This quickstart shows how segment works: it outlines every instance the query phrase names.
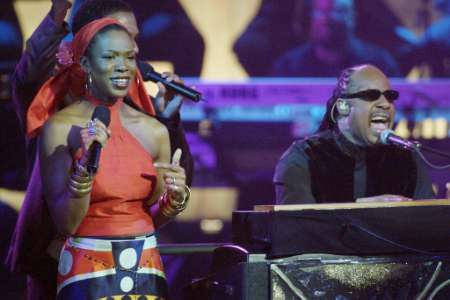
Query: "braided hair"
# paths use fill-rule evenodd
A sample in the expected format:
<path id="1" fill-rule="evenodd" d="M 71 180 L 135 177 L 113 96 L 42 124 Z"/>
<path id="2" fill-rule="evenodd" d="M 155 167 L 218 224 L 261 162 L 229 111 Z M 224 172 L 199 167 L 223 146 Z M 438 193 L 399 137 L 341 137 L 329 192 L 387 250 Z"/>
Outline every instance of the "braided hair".
<path id="1" fill-rule="evenodd" d="M 328 100 L 326 104 L 326 111 L 318 129 L 317 132 L 326 131 L 324 130 L 334 129 L 337 125 L 335 120 L 337 116 L 336 110 L 333 109 L 337 100 L 347 89 L 349 85 L 352 76 L 355 71 L 359 70 L 368 65 L 358 65 L 343 70 L 340 75 L 336 86 L 333 91 L 332 96 Z"/>

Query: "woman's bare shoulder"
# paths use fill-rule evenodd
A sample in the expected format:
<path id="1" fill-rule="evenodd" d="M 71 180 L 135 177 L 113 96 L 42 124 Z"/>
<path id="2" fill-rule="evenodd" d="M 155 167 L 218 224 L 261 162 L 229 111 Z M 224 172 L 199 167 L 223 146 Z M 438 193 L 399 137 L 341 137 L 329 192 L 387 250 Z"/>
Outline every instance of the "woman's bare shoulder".
<path id="1" fill-rule="evenodd" d="M 75 132 L 79 132 L 80 128 L 85 126 L 86 123 L 89 119 L 83 111 L 85 109 L 78 103 L 74 103 L 70 105 L 59 111 L 58 111 L 51 116 L 44 125 L 41 134 L 44 143 L 50 145 L 54 144 L 55 145 L 61 144 L 64 145 L 68 144 L 71 135 Z"/>
<path id="2" fill-rule="evenodd" d="M 84 125 L 90 118 L 89 114 L 86 113 L 88 109 L 86 107 L 85 103 L 80 102 L 76 102 L 58 111 L 54 114 L 52 116 L 48 121 L 53 122 L 62 126 L 65 125 Z"/>
<path id="3" fill-rule="evenodd" d="M 126 112 L 127 121 L 125 122 L 129 123 L 138 124 L 138 126 L 144 128 L 142 129 L 150 130 L 155 133 L 162 134 L 167 131 L 166 127 L 154 117 L 148 115 L 133 108 L 127 105 L 125 112 Z"/>

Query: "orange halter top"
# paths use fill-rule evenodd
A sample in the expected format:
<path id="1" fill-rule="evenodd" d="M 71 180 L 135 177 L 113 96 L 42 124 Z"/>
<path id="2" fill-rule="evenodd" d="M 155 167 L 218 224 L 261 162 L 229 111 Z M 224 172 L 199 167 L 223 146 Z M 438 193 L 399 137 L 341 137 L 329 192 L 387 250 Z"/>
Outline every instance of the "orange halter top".
<path id="1" fill-rule="evenodd" d="M 133 236 L 154 232 L 154 225 L 149 212 L 149 207 L 144 203 L 149 199 L 156 184 L 156 170 L 153 165 L 153 159 L 136 138 L 121 125 L 119 111 L 123 104 L 123 100 L 119 100 L 110 107 L 111 119 L 109 127 L 112 133 L 100 156 L 99 167 L 94 179 L 89 210 L 74 235 L 79 236 Z"/>

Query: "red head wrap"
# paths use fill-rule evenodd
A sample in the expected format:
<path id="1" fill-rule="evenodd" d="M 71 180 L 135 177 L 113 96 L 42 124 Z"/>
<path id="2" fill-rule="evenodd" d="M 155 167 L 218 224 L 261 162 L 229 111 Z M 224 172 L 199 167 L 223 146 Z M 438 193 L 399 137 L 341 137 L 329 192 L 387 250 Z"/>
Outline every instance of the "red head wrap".
<path id="1" fill-rule="evenodd" d="M 62 100 L 67 93 L 71 93 L 75 97 L 86 95 L 85 82 L 86 75 L 80 64 L 80 59 L 84 54 L 91 41 L 98 32 L 103 28 L 109 25 L 115 24 L 124 27 L 116 19 L 110 18 L 103 18 L 91 22 L 83 26 L 75 36 L 70 46 L 66 51 L 74 55 L 72 59 L 66 59 L 65 64 L 58 70 L 57 74 L 48 79 L 41 88 L 33 100 L 27 112 L 27 135 L 31 137 L 36 136 L 43 125 L 55 111 L 58 103 Z M 138 69 L 135 78 L 131 85 L 129 91 L 129 96 L 134 103 L 142 110 L 151 115 L 156 115 L 153 106 L 143 84 L 143 79 Z"/>

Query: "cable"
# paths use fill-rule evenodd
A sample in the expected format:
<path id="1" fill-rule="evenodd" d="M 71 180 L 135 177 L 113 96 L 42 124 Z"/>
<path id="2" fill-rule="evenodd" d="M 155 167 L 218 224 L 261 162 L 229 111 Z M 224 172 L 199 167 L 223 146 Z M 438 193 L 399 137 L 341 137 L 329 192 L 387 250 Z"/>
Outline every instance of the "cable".
<path id="1" fill-rule="evenodd" d="M 302 300 L 306 300 L 308 299 L 300 289 L 295 286 L 292 282 L 275 264 L 271 264 L 271 268 L 287 285 L 296 296 Z"/>
<path id="2" fill-rule="evenodd" d="M 430 295 L 427 299 L 428 300 L 432 300 L 441 289 L 450 284 L 450 279 L 449 279 L 445 281 L 438 286 Z"/>
<path id="3" fill-rule="evenodd" d="M 415 150 L 423 161 L 429 166 L 435 169 L 439 169 L 440 170 L 450 168 L 450 164 L 442 166 L 438 166 L 433 164 L 427 160 L 421 151 L 420 146 L 418 146 L 414 147 Z"/>
<path id="4" fill-rule="evenodd" d="M 413 142 L 417 148 L 419 148 L 430 152 L 436 155 L 438 155 L 444 157 L 448 159 L 450 159 L 450 153 L 446 153 L 442 151 L 426 146 L 417 142 Z"/>
<path id="5" fill-rule="evenodd" d="M 397 242 L 390 240 L 368 230 L 358 225 L 351 223 L 347 224 L 360 230 L 370 235 L 371 236 L 390 244 L 402 249 L 417 253 L 434 256 L 438 254 L 422 250 L 397 243 Z"/>
<path id="6" fill-rule="evenodd" d="M 428 292 L 435 281 L 440 272 L 442 265 L 442 263 L 443 262 L 439 261 L 434 272 L 432 276 L 426 285 L 424 289 L 420 292 L 418 296 L 416 296 L 415 300 L 422 300 Z"/>

